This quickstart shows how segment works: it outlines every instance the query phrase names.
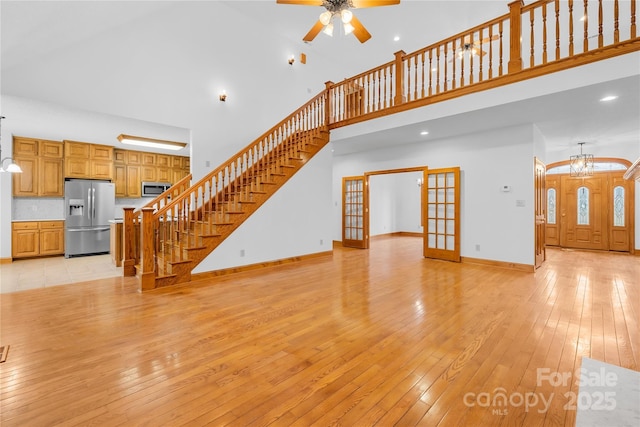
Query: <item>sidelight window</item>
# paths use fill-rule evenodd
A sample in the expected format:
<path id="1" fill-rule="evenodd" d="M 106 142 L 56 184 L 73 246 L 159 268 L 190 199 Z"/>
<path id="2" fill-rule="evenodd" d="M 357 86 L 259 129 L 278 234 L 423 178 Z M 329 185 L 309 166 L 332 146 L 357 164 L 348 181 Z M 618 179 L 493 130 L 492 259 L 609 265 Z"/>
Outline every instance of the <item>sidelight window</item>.
<path id="1" fill-rule="evenodd" d="M 625 227 L 625 191 L 624 187 L 620 186 L 616 186 L 613 191 L 613 220 L 614 218 L 613 226 Z"/>
<path id="2" fill-rule="evenodd" d="M 547 224 L 556 224 L 556 191 L 553 187 L 547 190 Z"/>

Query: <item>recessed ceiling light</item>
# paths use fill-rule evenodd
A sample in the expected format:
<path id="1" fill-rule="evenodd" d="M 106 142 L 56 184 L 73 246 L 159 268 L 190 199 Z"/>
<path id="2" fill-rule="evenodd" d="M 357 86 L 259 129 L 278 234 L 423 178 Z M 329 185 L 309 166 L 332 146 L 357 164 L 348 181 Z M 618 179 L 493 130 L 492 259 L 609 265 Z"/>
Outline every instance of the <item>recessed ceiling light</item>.
<path id="1" fill-rule="evenodd" d="M 605 102 L 611 101 L 617 99 L 618 97 L 619 96 L 611 95 L 610 96 L 606 96 L 600 99 L 600 101 Z"/>
<path id="2" fill-rule="evenodd" d="M 393 40 L 396 42 L 400 40 L 400 37 L 396 35 Z"/>
<path id="3" fill-rule="evenodd" d="M 427 135 L 430 133 L 427 131 L 423 131 L 419 134 L 421 135 L 425 136 L 423 135 Z"/>

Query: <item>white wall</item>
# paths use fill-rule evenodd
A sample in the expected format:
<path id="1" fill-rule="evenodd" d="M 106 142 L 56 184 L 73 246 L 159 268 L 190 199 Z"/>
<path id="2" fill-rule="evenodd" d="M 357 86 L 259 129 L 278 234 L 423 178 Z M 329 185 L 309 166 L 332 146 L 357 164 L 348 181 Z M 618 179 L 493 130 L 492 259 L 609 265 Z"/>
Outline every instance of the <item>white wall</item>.
<path id="1" fill-rule="evenodd" d="M 531 125 L 498 129 L 487 132 L 424 143 L 401 145 L 395 147 L 336 157 L 334 161 L 333 184 L 333 238 L 341 241 L 341 180 L 343 176 L 359 175 L 369 171 L 393 169 L 426 165 L 431 169 L 456 166 L 461 167 L 461 256 L 533 265 L 534 261 L 533 168 L 534 132 Z M 512 191 L 506 194 L 500 190 L 503 185 L 511 185 Z M 525 207 L 516 207 L 517 200 L 524 200 Z"/>
<path id="2" fill-rule="evenodd" d="M 210 255 L 194 269 L 194 273 L 203 272 L 289 258 L 309 254 L 332 251 L 331 230 L 331 197 L 332 157 L 329 143 L 261 207 L 258 212 L 250 217 Z"/>

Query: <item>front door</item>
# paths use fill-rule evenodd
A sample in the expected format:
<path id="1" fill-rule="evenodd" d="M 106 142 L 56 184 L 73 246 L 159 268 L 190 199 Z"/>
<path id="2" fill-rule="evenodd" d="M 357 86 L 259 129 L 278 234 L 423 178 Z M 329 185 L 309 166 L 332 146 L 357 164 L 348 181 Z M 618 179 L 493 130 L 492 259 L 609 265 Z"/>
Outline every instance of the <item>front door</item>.
<path id="1" fill-rule="evenodd" d="M 607 222 L 609 207 L 607 203 L 607 175 L 596 175 L 586 178 L 577 178 L 564 175 L 561 179 L 562 196 L 561 203 L 561 246 L 571 248 L 605 250 L 609 249 L 608 241 L 609 237 Z"/>

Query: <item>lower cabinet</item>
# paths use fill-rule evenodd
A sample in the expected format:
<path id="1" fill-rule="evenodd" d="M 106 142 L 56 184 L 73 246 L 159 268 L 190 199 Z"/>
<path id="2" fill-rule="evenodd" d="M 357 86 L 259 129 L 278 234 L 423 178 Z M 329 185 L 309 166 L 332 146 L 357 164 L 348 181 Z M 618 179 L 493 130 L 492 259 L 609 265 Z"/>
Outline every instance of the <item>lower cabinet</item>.
<path id="1" fill-rule="evenodd" d="M 12 258 L 32 257 L 64 254 L 64 221 L 30 221 L 26 222 L 12 222 Z"/>

